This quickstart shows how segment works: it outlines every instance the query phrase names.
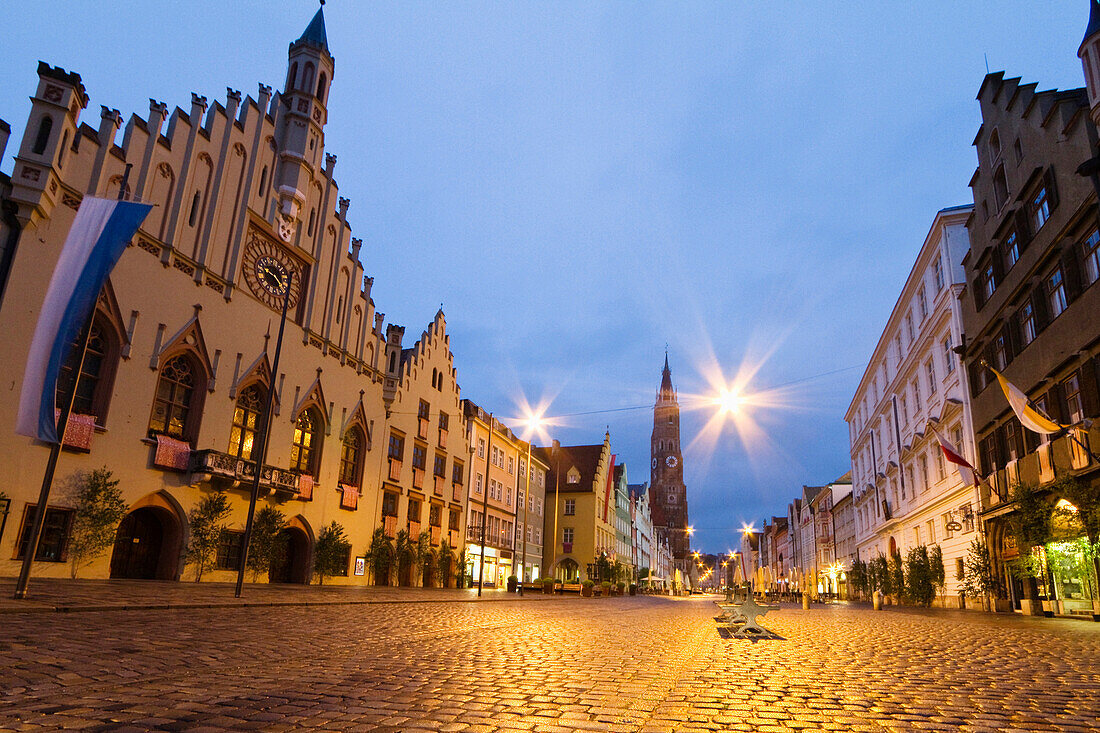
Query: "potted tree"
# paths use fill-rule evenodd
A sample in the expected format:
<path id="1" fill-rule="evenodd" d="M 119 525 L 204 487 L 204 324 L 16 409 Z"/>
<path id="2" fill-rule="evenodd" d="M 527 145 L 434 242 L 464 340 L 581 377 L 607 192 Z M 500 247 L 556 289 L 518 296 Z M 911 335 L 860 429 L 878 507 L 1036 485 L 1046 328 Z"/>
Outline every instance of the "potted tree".
<path id="1" fill-rule="evenodd" d="M 626 583 L 620 580 L 616 585 L 616 595 L 622 596 L 626 588 Z"/>
<path id="2" fill-rule="evenodd" d="M 607 597 L 611 595 L 612 585 L 610 581 L 601 581 L 601 593 L 603 597 Z"/>
<path id="3" fill-rule="evenodd" d="M 555 579 L 548 577 L 542 579 L 542 589 L 544 594 L 553 594 L 555 586 Z"/>
<path id="4" fill-rule="evenodd" d="M 629 595 L 634 597 L 637 593 L 638 587 L 636 583 L 631 583 L 629 586 Z"/>
<path id="5" fill-rule="evenodd" d="M 593 597 L 593 590 L 594 582 L 590 579 L 585 579 L 582 584 L 581 593 L 583 597 Z"/>
<path id="6" fill-rule="evenodd" d="M 518 584 L 518 579 L 516 575 L 509 575 L 507 578 L 507 592 L 512 593 L 516 592 Z"/>

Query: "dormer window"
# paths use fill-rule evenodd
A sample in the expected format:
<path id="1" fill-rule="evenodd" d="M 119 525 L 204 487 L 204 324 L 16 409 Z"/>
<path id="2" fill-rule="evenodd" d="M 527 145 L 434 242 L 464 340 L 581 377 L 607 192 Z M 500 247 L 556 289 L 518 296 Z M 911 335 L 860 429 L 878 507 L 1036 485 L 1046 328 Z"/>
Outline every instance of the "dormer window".
<path id="1" fill-rule="evenodd" d="M 567 484 L 579 484 L 580 480 L 580 474 L 576 467 L 572 467 L 567 474 Z"/>

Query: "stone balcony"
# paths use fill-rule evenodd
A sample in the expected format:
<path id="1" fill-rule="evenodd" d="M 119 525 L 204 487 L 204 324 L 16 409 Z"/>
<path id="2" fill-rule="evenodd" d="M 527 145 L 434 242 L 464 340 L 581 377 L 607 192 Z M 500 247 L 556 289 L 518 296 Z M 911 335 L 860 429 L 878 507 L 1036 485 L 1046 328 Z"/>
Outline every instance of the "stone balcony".
<path id="1" fill-rule="evenodd" d="M 212 449 L 191 451 L 189 469 L 192 484 L 206 482 L 229 487 L 243 486 L 250 489 L 255 477 L 256 465 L 254 461 L 246 460 Z M 299 474 L 265 464 L 260 471 L 260 487 L 287 497 L 297 497 L 299 493 Z"/>

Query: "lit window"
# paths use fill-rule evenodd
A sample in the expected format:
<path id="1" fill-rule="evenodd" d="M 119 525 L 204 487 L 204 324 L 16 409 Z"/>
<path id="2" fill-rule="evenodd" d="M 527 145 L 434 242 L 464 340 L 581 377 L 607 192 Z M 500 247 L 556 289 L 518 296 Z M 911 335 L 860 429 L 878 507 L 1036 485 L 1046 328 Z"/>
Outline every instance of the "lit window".
<path id="1" fill-rule="evenodd" d="M 1084 266 L 1086 285 L 1090 285 L 1100 279 L 1100 233 L 1094 230 L 1089 236 L 1083 244 Z"/>
<path id="2" fill-rule="evenodd" d="M 1021 307 L 1018 312 L 1017 317 L 1022 346 L 1030 344 L 1036 337 L 1036 325 L 1033 305 L 1030 301 L 1026 301 Z"/>
<path id="3" fill-rule="evenodd" d="M 1044 283 L 1050 317 L 1052 320 L 1065 311 L 1067 304 L 1063 276 L 1060 266 L 1054 270 L 1046 279 Z"/>
<path id="4" fill-rule="evenodd" d="M 235 407 L 228 454 L 250 461 L 253 448 L 263 401 L 263 393 L 259 385 L 254 384 L 248 387 L 241 392 Z"/>
<path id="5" fill-rule="evenodd" d="M 1013 230 L 1008 235 L 1003 245 L 1003 249 L 1005 270 L 1009 269 L 1019 260 L 1019 247 L 1017 233 Z"/>
<path id="6" fill-rule="evenodd" d="M 1046 187 L 1040 188 L 1031 202 L 1031 214 L 1033 230 L 1038 231 L 1049 218 L 1049 202 Z"/>
<path id="7" fill-rule="evenodd" d="M 317 470 L 316 461 L 320 438 L 319 431 L 320 421 L 314 410 L 308 409 L 302 412 L 295 424 L 290 461 L 290 470 L 303 474 L 316 475 Z"/>
<path id="8" fill-rule="evenodd" d="M 183 356 L 177 356 L 167 362 L 159 375 L 153 409 L 148 431 L 150 435 L 163 434 L 182 439 L 187 431 L 196 384 L 194 367 L 189 359 Z"/>

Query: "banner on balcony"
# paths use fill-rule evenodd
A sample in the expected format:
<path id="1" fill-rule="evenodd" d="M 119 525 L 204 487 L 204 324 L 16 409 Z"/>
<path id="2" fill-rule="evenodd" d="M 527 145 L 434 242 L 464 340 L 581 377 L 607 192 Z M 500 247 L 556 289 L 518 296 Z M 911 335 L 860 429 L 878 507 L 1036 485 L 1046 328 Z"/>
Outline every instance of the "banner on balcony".
<path id="1" fill-rule="evenodd" d="M 59 442 L 54 414 L 58 376 L 71 347 L 94 308 L 100 291 L 127 244 L 151 209 L 151 205 L 117 200 L 84 197 L 64 244 L 47 289 L 31 343 L 23 380 L 16 426 L 17 433 L 52 443 Z"/>
<path id="2" fill-rule="evenodd" d="M 1062 426 L 1052 420 L 1032 404 L 1024 392 L 1010 382 L 997 370 L 987 366 L 996 377 L 1013 411 L 1023 426 L 1039 434 L 1051 434 L 1061 432 L 1067 426 Z"/>

